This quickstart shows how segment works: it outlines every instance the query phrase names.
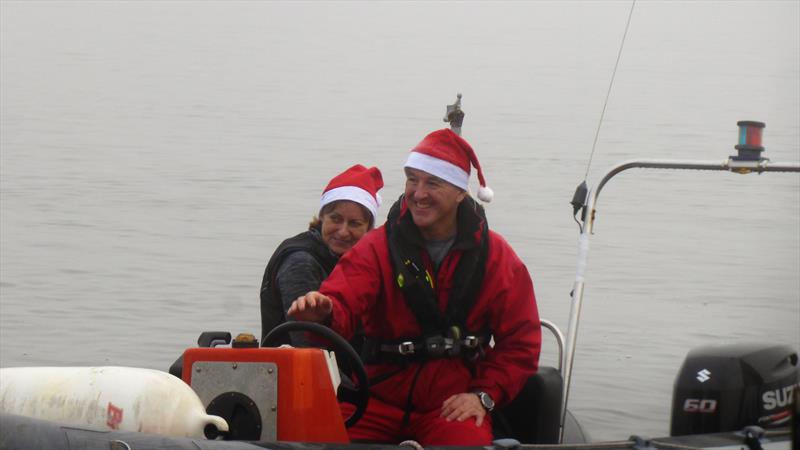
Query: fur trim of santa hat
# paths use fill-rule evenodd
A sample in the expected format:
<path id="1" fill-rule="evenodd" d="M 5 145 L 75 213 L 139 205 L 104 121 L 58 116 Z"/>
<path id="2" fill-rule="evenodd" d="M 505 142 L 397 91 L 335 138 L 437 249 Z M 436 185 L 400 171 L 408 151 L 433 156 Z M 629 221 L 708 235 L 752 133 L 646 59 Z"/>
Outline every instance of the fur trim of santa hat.
<path id="1" fill-rule="evenodd" d="M 405 167 L 421 170 L 444 180 L 468 192 L 468 185 L 471 167 L 475 167 L 480 187 L 477 192 L 477 197 L 484 202 L 491 202 L 494 195 L 493 190 L 486 185 L 484 175 L 474 150 L 466 141 L 450 129 L 441 129 L 428 134 L 417 146 L 412 149 L 406 162 Z"/>
<path id="2" fill-rule="evenodd" d="M 359 164 L 352 166 L 332 179 L 323 191 L 320 203 L 320 210 L 326 205 L 335 201 L 344 200 L 353 201 L 367 208 L 373 217 L 373 221 L 377 221 L 377 211 L 381 203 L 379 191 L 384 185 L 380 170 L 376 167 L 367 168 Z"/>

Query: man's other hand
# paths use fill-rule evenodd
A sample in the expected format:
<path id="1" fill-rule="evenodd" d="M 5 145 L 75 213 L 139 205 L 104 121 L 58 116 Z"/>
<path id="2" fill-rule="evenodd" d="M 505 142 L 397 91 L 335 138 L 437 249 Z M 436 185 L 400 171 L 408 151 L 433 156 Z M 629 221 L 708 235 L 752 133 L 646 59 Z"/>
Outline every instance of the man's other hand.
<path id="1" fill-rule="evenodd" d="M 480 427 L 486 414 L 486 410 L 482 405 L 477 395 L 473 393 L 462 393 L 451 396 L 443 402 L 442 408 L 442 412 L 440 416 L 449 421 L 455 420 L 458 421 L 463 421 L 471 417 L 476 417 L 476 426 Z"/>
<path id="2" fill-rule="evenodd" d="M 297 298 L 292 304 L 286 314 L 292 317 L 296 320 L 323 323 L 329 319 L 332 311 L 332 302 L 330 298 L 316 291 L 311 291 L 305 295 Z"/>

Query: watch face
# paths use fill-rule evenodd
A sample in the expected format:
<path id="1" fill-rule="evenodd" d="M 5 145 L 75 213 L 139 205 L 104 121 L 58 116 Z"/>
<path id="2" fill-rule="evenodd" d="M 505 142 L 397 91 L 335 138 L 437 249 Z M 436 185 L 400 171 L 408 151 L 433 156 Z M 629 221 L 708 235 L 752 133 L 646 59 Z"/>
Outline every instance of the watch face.
<path id="1" fill-rule="evenodd" d="M 480 400 L 483 407 L 488 410 L 492 410 L 494 408 L 495 404 L 493 400 L 487 393 L 483 392 L 482 391 L 479 395 Z"/>

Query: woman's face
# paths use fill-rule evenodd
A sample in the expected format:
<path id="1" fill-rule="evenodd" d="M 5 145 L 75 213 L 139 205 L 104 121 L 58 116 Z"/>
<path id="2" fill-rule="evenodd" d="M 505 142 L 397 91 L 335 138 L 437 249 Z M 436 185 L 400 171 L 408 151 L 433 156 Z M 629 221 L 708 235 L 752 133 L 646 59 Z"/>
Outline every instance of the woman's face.
<path id="1" fill-rule="evenodd" d="M 338 255 L 342 255 L 348 250 L 368 231 L 369 225 L 369 217 L 366 216 L 367 212 L 357 203 L 345 200 L 337 202 L 332 210 L 321 217 L 321 229 L 322 239 L 331 250 Z"/>

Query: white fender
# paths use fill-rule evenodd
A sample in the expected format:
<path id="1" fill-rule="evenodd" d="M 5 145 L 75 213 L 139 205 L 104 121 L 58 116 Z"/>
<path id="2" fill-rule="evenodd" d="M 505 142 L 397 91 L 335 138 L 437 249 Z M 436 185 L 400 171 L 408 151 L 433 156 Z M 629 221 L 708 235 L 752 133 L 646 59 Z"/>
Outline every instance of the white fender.
<path id="1" fill-rule="evenodd" d="M 137 431 L 177 437 L 204 438 L 204 429 L 209 423 L 221 431 L 228 431 L 228 424 L 223 418 L 207 414 L 197 394 L 179 378 L 164 372 L 149 369 L 122 367 L 25 367 L 25 368 L 0 368 L 0 412 L 48 420 L 69 425 L 80 425 L 127 431 Z"/>

